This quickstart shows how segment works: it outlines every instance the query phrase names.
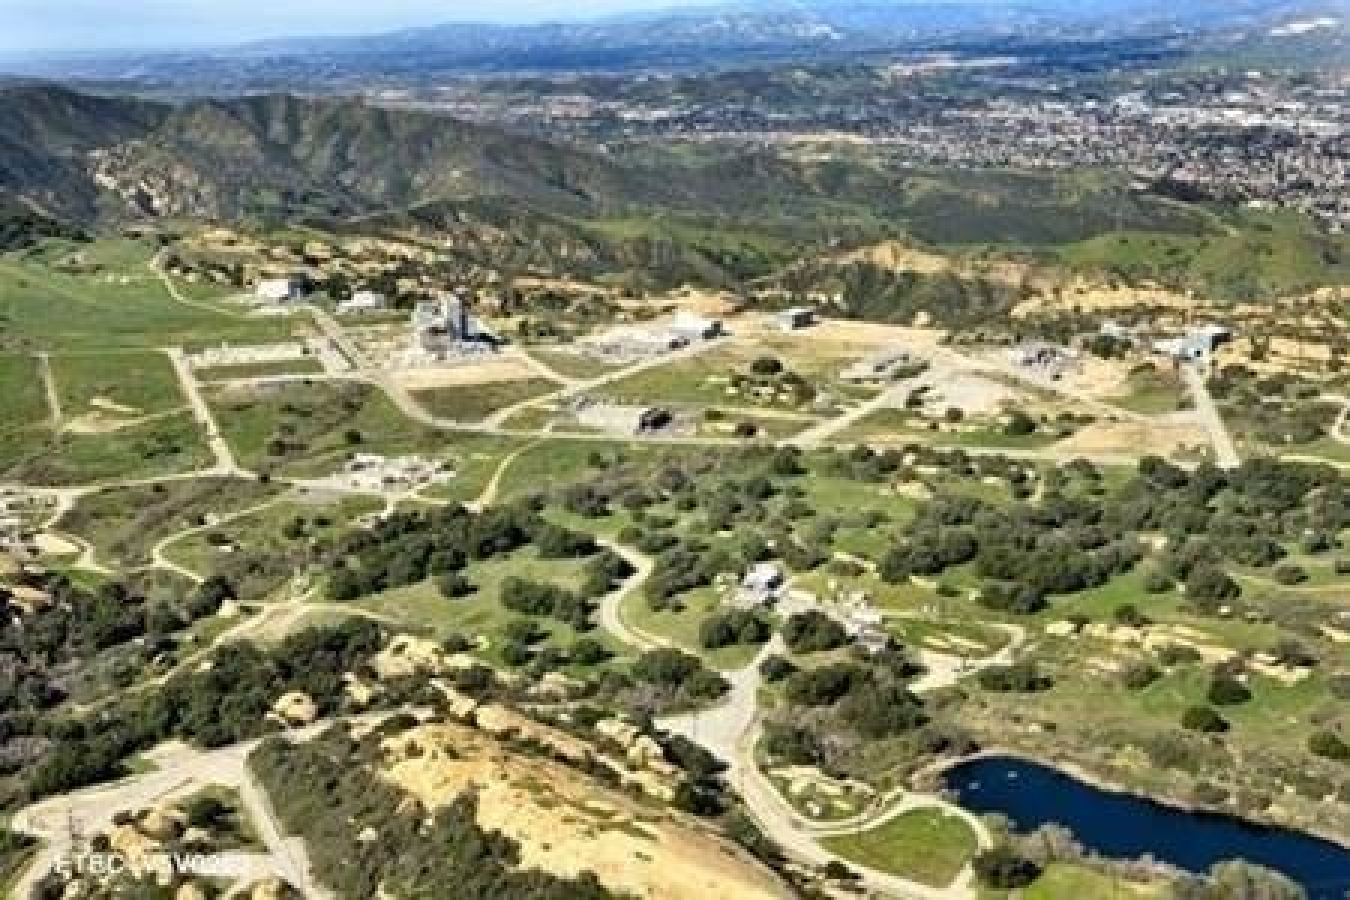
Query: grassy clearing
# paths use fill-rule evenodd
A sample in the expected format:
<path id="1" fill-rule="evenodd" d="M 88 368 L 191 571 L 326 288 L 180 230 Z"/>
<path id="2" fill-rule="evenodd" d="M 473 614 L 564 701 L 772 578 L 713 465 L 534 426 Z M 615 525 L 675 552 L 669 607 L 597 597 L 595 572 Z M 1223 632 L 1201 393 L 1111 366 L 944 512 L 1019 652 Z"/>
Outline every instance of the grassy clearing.
<path id="1" fill-rule="evenodd" d="M 1009 636 L 1001 630 L 973 622 L 948 622 L 923 619 L 893 618 L 887 621 L 887 629 L 903 643 L 912 646 L 918 646 L 953 655 L 977 658 L 991 656 L 1009 643 Z"/>
<path id="2" fill-rule="evenodd" d="M 583 380 L 596 378 L 618 370 L 623 366 L 610 365 L 594 357 L 579 352 L 575 353 L 564 350 L 551 350 L 532 348 L 527 353 L 555 372 L 563 377 Z"/>
<path id="3" fill-rule="evenodd" d="M 744 369 L 755 356 L 743 348 L 720 346 L 695 355 L 679 358 L 664 365 L 649 368 L 613 382 L 604 389 L 606 396 L 622 402 L 642 403 L 657 402 L 708 405 L 732 402 L 735 396 L 729 393 L 728 377 Z"/>
<path id="4" fill-rule="evenodd" d="M 950 884 L 977 850 L 976 837 L 964 820 L 936 810 L 919 810 L 900 815 L 880 826 L 857 834 L 824 838 L 821 842 L 828 850 L 846 859 L 890 874 L 915 880 L 934 887 L 944 887 Z"/>
<path id="5" fill-rule="evenodd" d="M 132 418 L 184 408 L 187 403 L 169 358 L 161 353 L 149 351 L 103 354 L 59 354 L 50 359 L 65 417 L 72 418 L 91 412 L 111 413 L 115 416 Z M 100 409 L 95 402 L 112 404 L 125 409 Z"/>
<path id="6" fill-rule="evenodd" d="M 0 346 L 23 346 L 38 349 L 96 350 L 218 343 L 262 343 L 289 337 L 294 324 L 279 318 L 246 318 L 174 300 L 148 266 L 153 250 L 148 244 L 119 240 L 80 245 L 54 240 L 35 250 L 0 256 L 0 297 L 4 298 L 3 315 L 0 319 Z"/>
<path id="7" fill-rule="evenodd" d="M 435 456 L 448 440 L 441 432 L 424 427 L 406 418 L 380 390 L 366 384 L 323 381 L 302 381 L 245 387 L 209 386 L 204 390 L 224 433 L 242 464 L 257 471 L 276 471 L 299 477 L 330 474 L 352 453 L 365 452 L 389 454 L 424 453 Z"/>
<path id="8" fill-rule="evenodd" d="M 1119 231 L 1062 248 L 1059 256 L 1071 266 L 1124 275 L 1132 280 L 1147 279 L 1201 289 L 1204 293 L 1223 302 L 1257 300 L 1264 294 L 1281 294 L 1323 284 L 1343 283 L 1350 275 L 1350 238 L 1318 234 L 1306 219 L 1293 212 L 1237 210 L 1226 213 L 1232 230 L 1199 236 L 1145 231 Z"/>
<path id="9" fill-rule="evenodd" d="M 417 402 L 437 417 L 460 422 L 479 422 L 491 414 L 504 408 L 556 392 L 562 386 L 548 379 L 536 378 L 424 390 L 413 393 Z"/>
<path id="10" fill-rule="evenodd" d="M 0 471 L 18 465 L 23 460 L 40 455 L 51 440 L 50 413 L 38 370 L 36 357 L 25 354 L 0 354 Z"/>
<path id="11" fill-rule="evenodd" d="M 281 489 L 250 480 L 207 478 L 143 486 L 113 488 L 82 498 L 58 523 L 59 528 L 87 539 L 97 548 L 100 559 L 124 567 L 147 565 L 151 560 L 151 551 L 157 542 L 180 531 L 205 524 L 209 518 L 248 508 L 278 494 Z"/>
<path id="12" fill-rule="evenodd" d="M 501 665 L 502 630 L 510 622 L 523 617 L 500 605 L 501 585 L 508 578 L 517 577 L 575 590 L 580 584 L 586 560 L 542 560 L 532 548 L 507 557 L 475 562 L 464 573 L 478 590 L 464 598 L 445 598 L 432 580 L 367 597 L 358 604 L 360 608 L 395 621 L 405 627 L 429 633 L 440 639 L 456 634 L 471 638 L 486 637 L 489 644 L 485 656 L 494 664 Z M 582 635 L 566 624 L 549 618 L 534 619 L 548 635 L 539 645 L 567 649 Z M 622 655 L 624 648 L 598 628 L 585 633 L 604 644 L 617 655 Z"/>
<path id="13" fill-rule="evenodd" d="M 311 357 L 291 360 L 249 363 L 237 365 L 195 368 L 194 372 L 202 381 L 240 380 L 318 374 L 322 374 L 324 370 L 322 364 Z"/>
<path id="14" fill-rule="evenodd" d="M 699 638 L 699 630 L 704 621 L 724 607 L 720 597 L 713 588 L 703 588 L 680 595 L 678 599 L 683 606 L 680 610 L 653 610 L 640 592 L 634 592 L 624 599 L 623 614 L 624 620 L 639 630 L 668 640 L 686 650 L 701 656 L 713 667 L 724 670 L 740 669 L 752 662 L 761 650 L 759 645 L 739 645 L 712 650 L 702 648 Z"/>
<path id="15" fill-rule="evenodd" d="M 58 438 L 30 436 L 20 441 L 0 435 L 0 477 L 37 485 L 67 486 L 134 478 L 149 478 L 198 470 L 211 465 L 212 456 L 196 422 L 187 411 L 158 417 L 146 423 L 101 434 L 64 434 Z"/>
<path id="16" fill-rule="evenodd" d="M 1033 450 L 1048 447 L 1062 439 L 1062 435 L 1051 430 L 1041 428 L 1029 434 L 1010 434 L 993 423 L 983 424 L 973 419 L 960 425 L 938 425 L 903 409 L 882 409 L 872 413 L 839 434 L 837 439 L 844 443 L 862 442 L 879 439 L 910 442 L 943 447 L 963 447 L 1002 450 Z"/>
<path id="17" fill-rule="evenodd" d="M 1118 877 L 1101 873 L 1087 867 L 1063 863 L 1056 863 L 1047 867 L 1041 876 L 1030 886 L 1014 893 L 985 889 L 980 892 L 980 900 L 1008 900 L 1013 897 L 1019 897 L 1023 900 L 1128 900 L 1132 898 L 1156 898 L 1164 895 L 1164 885 L 1160 883 L 1146 883 L 1125 880 Z"/>
<path id="18" fill-rule="evenodd" d="M 734 438 L 737 427 L 748 425 L 755 427 L 755 434 L 748 440 L 785 440 L 802 432 L 821 421 L 817 417 L 805 415 L 768 415 L 738 408 L 711 408 L 705 411 L 698 429 L 700 436 L 720 438 Z"/>
<path id="19" fill-rule="evenodd" d="M 354 496 L 329 497 L 311 496 L 304 499 L 291 495 L 253 513 L 189 535 L 166 546 L 165 555 L 175 563 L 203 575 L 221 573 L 234 578 L 246 598 L 263 598 L 307 568 L 316 551 L 329 546 L 360 517 L 378 512 L 384 508 L 384 503 L 374 498 Z"/>
<path id="20" fill-rule="evenodd" d="M 1189 398 L 1184 384 L 1179 376 L 1172 372 L 1149 365 L 1142 365 L 1131 371 L 1126 382 L 1127 391 L 1123 396 L 1112 398 L 1112 403 L 1125 409 L 1147 415 L 1159 415 L 1174 412 L 1189 405 Z"/>
<path id="21" fill-rule="evenodd" d="M 47 423 L 50 413 L 39 373 L 37 358 L 27 354 L 0 354 L 0 430 L 9 431 Z"/>
<path id="22" fill-rule="evenodd" d="M 549 439 L 532 444 L 517 457 L 503 477 L 500 485 L 501 499 L 508 499 L 542 492 L 572 483 L 602 462 L 619 454 L 629 457 L 657 455 L 660 448 L 645 447 L 636 443 L 556 439 Z"/>
<path id="23" fill-rule="evenodd" d="M 468 502 L 476 500 L 483 492 L 504 461 L 527 443 L 520 439 L 476 434 L 447 434 L 439 452 L 454 456 L 456 477 L 448 483 L 434 486 L 425 492 L 426 498 L 456 502 Z"/>

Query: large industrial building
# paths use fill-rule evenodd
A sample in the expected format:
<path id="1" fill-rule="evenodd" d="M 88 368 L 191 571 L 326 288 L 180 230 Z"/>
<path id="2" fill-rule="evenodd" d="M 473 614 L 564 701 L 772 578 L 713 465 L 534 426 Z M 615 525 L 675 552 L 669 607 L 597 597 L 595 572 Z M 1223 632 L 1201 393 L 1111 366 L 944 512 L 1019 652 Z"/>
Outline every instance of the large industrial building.
<path id="1" fill-rule="evenodd" d="M 414 310 L 412 318 L 412 345 L 410 349 L 413 356 L 436 361 L 444 361 L 458 355 L 483 352 L 497 348 L 498 339 L 468 312 L 468 304 L 462 293 L 447 293 L 437 300 L 420 303 Z"/>

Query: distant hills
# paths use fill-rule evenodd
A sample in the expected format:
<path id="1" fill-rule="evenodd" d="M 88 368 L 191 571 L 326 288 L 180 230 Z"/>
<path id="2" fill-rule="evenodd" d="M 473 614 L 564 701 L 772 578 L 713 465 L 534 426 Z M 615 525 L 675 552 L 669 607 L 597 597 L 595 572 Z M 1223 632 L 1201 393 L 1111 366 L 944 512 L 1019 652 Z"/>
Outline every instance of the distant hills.
<path id="1" fill-rule="evenodd" d="M 429 199 L 498 195 L 529 199 L 552 209 L 589 211 L 618 204 L 678 201 L 690 192 L 677 182 L 613 163 L 598 154 L 429 114 L 384 109 L 349 100 L 309 100 L 279 95 L 173 105 L 123 98 L 99 98 L 48 85 L 0 88 L 0 190 L 74 222 L 89 223 L 108 216 L 143 215 L 231 218 L 248 215 L 311 213 L 341 217 L 405 206 Z"/>
<path id="2" fill-rule="evenodd" d="M 353 38 L 297 39 L 259 42 L 239 49 L 263 55 L 370 54 L 401 52 L 469 55 L 612 50 L 639 48 L 654 50 L 685 46 L 716 50 L 780 47 L 876 46 L 903 41 L 957 36 L 1040 35 L 1055 29 L 1093 35 L 1150 29 L 1231 27 L 1270 22 L 1345 6 L 1338 0 L 1192 0 L 1183 4 L 1161 0 L 893 0 L 745 0 L 590 20 L 526 25 L 455 23 Z"/>
<path id="3" fill-rule="evenodd" d="M 413 86 L 468 73 L 546 73 L 597 71 L 705 70 L 710 67 L 791 60 L 853 59 L 860 53 L 906 51 L 973 42 L 1038 41 L 1217 35 L 1225 39 L 1270 35 L 1283 24 L 1330 17 L 1341 31 L 1350 19 L 1350 0 L 1033 0 L 744 0 L 735 2 L 597 19 L 518 25 L 461 22 L 355 37 L 295 37 L 202 51 L 84 54 L 47 58 L 0 59 L 0 73 L 69 81 L 130 83 L 151 91 L 192 95 L 287 90 L 347 92 L 383 85 Z"/>

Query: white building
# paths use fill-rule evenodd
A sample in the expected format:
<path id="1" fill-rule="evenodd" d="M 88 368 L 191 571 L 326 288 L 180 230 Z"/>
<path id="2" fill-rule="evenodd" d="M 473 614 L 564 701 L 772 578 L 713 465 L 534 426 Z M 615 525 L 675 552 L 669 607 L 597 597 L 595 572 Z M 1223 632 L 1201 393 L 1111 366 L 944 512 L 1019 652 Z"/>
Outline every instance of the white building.
<path id="1" fill-rule="evenodd" d="M 776 317 L 781 331 L 793 331 L 809 327 L 815 324 L 817 320 L 815 310 L 808 307 L 793 307 L 779 313 Z"/>
<path id="2" fill-rule="evenodd" d="M 260 280 L 256 285 L 254 291 L 256 297 L 266 302 L 277 304 L 285 304 L 297 302 L 303 299 L 305 295 L 305 284 L 302 278 L 293 277 Z"/>
<path id="3" fill-rule="evenodd" d="M 765 562 L 755 564 L 743 575 L 734 599 L 734 605 L 744 608 L 752 608 L 770 605 L 777 600 L 787 581 L 785 574 L 779 565 Z"/>
<path id="4" fill-rule="evenodd" d="M 387 298 L 381 293 L 370 291 L 359 291 L 352 294 L 350 298 L 340 301 L 337 305 L 337 312 L 341 314 L 367 314 L 382 311 L 388 308 Z"/>
<path id="5" fill-rule="evenodd" d="M 1153 346 L 1154 352 L 1180 360 L 1200 360 L 1207 359 L 1222 345 L 1231 342 L 1235 333 L 1229 328 L 1222 326 L 1208 325 L 1188 332 L 1184 336 L 1157 341 Z"/>

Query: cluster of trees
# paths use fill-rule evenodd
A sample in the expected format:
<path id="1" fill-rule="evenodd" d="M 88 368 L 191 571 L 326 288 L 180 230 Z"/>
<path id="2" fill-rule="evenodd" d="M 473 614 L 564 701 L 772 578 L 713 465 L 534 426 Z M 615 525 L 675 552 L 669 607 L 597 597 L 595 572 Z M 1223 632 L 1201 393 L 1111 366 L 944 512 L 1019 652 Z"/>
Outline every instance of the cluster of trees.
<path id="1" fill-rule="evenodd" d="M 1241 861 L 1218 863 L 1212 868 L 1208 877 L 1185 877 L 1171 886 L 1171 900 L 1230 900 L 1234 898 L 1259 898 L 1263 900 L 1306 900 L 1307 893 L 1288 877 L 1274 871 Z"/>
<path id="2" fill-rule="evenodd" d="M 793 405 L 804 405 L 815 399 L 817 390 L 809 381 L 797 373 L 787 369 L 779 358 L 765 356 L 753 360 L 744 372 L 735 373 L 732 377 L 731 384 L 740 391 L 771 391 L 775 394 L 785 395 L 788 402 Z"/>
<path id="3" fill-rule="evenodd" d="M 918 669 L 904 652 L 893 649 L 877 654 L 868 660 L 836 662 L 813 668 L 803 668 L 792 671 L 783 679 L 784 695 L 791 710 L 797 713 L 811 713 L 814 736 L 818 740 L 832 734 L 842 734 L 865 740 L 879 740 L 910 732 L 927 723 L 930 717 L 922 701 L 909 691 L 908 684 Z"/>
<path id="4" fill-rule="evenodd" d="M 458 506 L 434 511 L 401 512 L 344 538 L 335 549 L 334 569 L 328 583 L 332 600 L 343 602 L 464 569 L 471 561 L 488 559 L 533 544 L 548 558 L 580 558 L 593 555 L 599 550 L 593 538 L 549 523 L 534 511 L 519 505 L 474 513 Z"/>
<path id="5" fill-rule="evenodd" d="M 502 605 L 507 609 L 523 615 L 554 618 L 579 631 L 585 631 L 595 627 L 592 618 L 595 604 L 573 592 L 555 585 L 536 582 L 513 576 L 502 581 L 500 598 Z"/>
<path id="6" fill-rule="evenodd" d="M 224 602 L 237 595 L 229 580 L 213 576 L 191 591 L 151 599 L 127 582 L 107 582 L 91 589 L 76 584 L 60 573 L 28 577 L 27 584 L 47 592 L 51 602 L 30 613 L 14 608 L 8 593 L 0 587 L 0 803 L 9 793 L 23 793 L 22 776 L 47 757 L 52 744 L 63 740 L 57 728 L 62 720 L 53 713 L 63 702 L 90 700 L 109 690 L 122 688 L 162 665 L 183 642 L 185 629 L 198 619 L 214 614 Z"/>
<path id="7" fill-rule="evenodd" d="M 1032 860 L 1005 846 L 997 846 L 979 853 L 972 861 L 972 868 L 981 884 L 992 889 L 1008 891 L 1024 888 L 1033 883 L 1041 875 L 1041 868 Z"/>
<path id="8" fill-rule="evenodd" d="M 993 666 L 980 671 L 977 678 L 979 684 L 984 690 L 1006 693 L 1029 693 L 1047 690 L 1053 686 L 1053 679 L 1041 670 L 1032 661 L 1021 661 L 1005 666 Z"/>
<path id="9" fill-rule="evenodd" d="M 180 738 L 207 747 L 226 745 L 262 735 L 274 727 L 266 717 L 276 699 L 290 691 L 301 691 L 314 699 L 322 715 L 338 711 L 345 702 L 343 673 L 362 670 L 383 643 L 383 635 L 374 623 L 353 621 L 327 628 L 313 629 L 291 636 L 269 649 L 247 643 L 230 643 L 213 652 L 210 665 L 179 671 L 158 688 L 124 698 L 113 704 L 85 714 L 40 721 L 38 734 L 51 743 L 45 755 L 25 770 L 23 793 L 29 800 L 61 793 L 118 776 L 126 759 L 167 739 Z"/>
<path id="10" fill-rule="evenodd" d="M 727 693 L 731 686 L 720 674 L 707 668 L 698 657 L 674 648 L 663 648 L 643 653 L 632 665 L 631 674 L 634 680 L 652 692 L 650 699 L 658 705 L 668 706 L 695 705 L 717 699 Z"/>
<path id="11" fill-rule="evenodd" d="M 700 625 L 699 634 L 700 645 L 706 649 L 718 649 L 735 645 L 757 645 L 766 643 L 772 635 L 773 631 L 772 625 L 760 615 L 748 610 L 733 609 L 725 611 L 709 617 Z"/>
<path id="12" fill-rule="evenodd" d="M 798 654 L 833 650 L 845 646 L 849 641 L 848 633 L 841 623 L 824 613 L 817 610 L 809 610 L 789 617 L 783 627 L 783 635 L 789 649 Z"/>
<path id="13" fill-rule="evenodd" d="M 785 286 L 792 291 L 837 293 L 841 295 L 839 306 L 842 315 L 861 319 L 909 324 L 919 315 L 929 316 L 939 325 L 957 328 L 1004 320 L 1018 300 L 1017 288 L 983 277 L 965 277 L 953 272 L 931 274 L 893 270 L 867 262 L 859 262 L 843 266 L 821 264 L 798 267 L 785 277 Z"/>
<path id="14" fill-rule="evenodd" d="M 1182 583 L 1188 605 L 1198 613 L 1213 614 L 1241 598 L 1241 587 L 1228 572 L 1229 566 L 1276 567 L 1277 576 L 1289 581 L 1301 575 L 1278 567 L 1290 543 L 1302 544 L 1309 552 L 1325 552 L 1336 546 L 1335 535 L 1350 524 L 1350 484 L 1331 467 L 1263 459 L 1252 459 L 1236 470 L 1223 471 L 1207 464 L 1189 472 L 1155 456 L 1141 460 L 1136 476 L 1111 490 L 1065 492 L 1065 481 L 1081 472 L 1064 470 L 1048 475 L 1042 497 L 1035 503 L 998 504 L 967 496 L 940 496 L 922 506 L 906 536 L 894 544 L 879 560 L 879 574 L 891 583 L 914 576 L 935 577 L 956 566 L 970 565 L 984 580 L 979 601 L 999 611 L 1026 615 L 1043 608 L 1051 597 L 1069 595 L 1098 586 L 1135 568 L 1144 556 L 1141 533 L 1162 532 L 1168 539 L 1166 549 L 1146 575 L 1149 592 L 1164 592 Z M 859 461 L 876 460 L 875 456 L 859 454 Z"/>

